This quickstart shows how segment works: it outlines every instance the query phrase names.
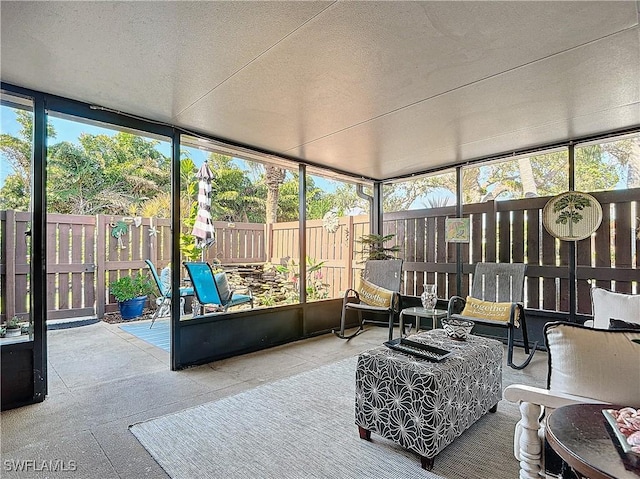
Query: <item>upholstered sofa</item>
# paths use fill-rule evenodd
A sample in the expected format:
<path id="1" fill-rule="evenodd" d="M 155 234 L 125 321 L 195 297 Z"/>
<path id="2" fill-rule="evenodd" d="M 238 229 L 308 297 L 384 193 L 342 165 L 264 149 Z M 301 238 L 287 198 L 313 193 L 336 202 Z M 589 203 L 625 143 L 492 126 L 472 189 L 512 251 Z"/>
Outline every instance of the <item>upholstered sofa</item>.
<path id="1" fill-rule="evenodd" d="M 543 456 L 545 417 L 552 410 L 565 405 L 576 403 L 606 403 L 640 407 L 640 344 L 632 340 L 640 341 L 640 330 L 623 329 L 615 330 L 596 329 L 570 323 L 556 322 L 546 324 L 544 331 L 549 363 L 546 389 L 517 384 L 508 386 L 502 394 L 506 400 L 520 404 L 521 419 L 516 426 L 514 437 L 514 455 L 520 462 L 520 479 L 539 479 L 547 476 Z"/>

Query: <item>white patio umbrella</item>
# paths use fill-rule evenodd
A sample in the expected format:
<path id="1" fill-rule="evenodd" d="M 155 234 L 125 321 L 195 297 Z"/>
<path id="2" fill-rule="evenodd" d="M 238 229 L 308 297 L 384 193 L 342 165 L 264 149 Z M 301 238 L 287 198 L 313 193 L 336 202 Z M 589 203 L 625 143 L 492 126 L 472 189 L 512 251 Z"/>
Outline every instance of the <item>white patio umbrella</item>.
<path id="1" fill-rule="evenodd" d="M 198 211 L 192 232 L 192 235 L 196 237 L 196 245 L 203 249 L 203 258 L 205 248 L 215 243 L 214 227 L 211 217 L 211 181 L 214 176 L 206 161 L 205 161 L 196 176 L 199 180 L 198 206 L 199 205 Z"/>

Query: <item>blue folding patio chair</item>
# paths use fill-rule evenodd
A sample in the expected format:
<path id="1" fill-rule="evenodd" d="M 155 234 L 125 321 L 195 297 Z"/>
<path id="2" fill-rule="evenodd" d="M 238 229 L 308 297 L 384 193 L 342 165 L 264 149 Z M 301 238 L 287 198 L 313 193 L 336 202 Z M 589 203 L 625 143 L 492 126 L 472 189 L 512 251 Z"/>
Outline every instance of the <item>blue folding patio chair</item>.
<path id="1" fill-rule="evenodd" d="M 172 298 L 170 277 L 165 281 L 159 276 L 153 263 L 148 259 L 144 261 L 148 265 L 161 295 L 156 300 L 157 307 L 152 319 L 150 327 L 151 328 L 158 317 L 166 315 L 170 311 L 171 297 Z M 194 289 L 191 287 L 181 287 L 179 290 L 181 316 L 185 314 L 184 305 L 185 307 L 185 297 L 194 295 Z"/>
<path id="2" fill-rule="evenodd" d="M 253 309 L 253 296 L 251 290 L 246 288 L 247 294 L 239 294 L 234 292 L 231 288 L 224 272 L 215 274 L 209 264 L 205 262 L 183 262 L 191 279 L 197 301 L 200 305 L 194 305 L 194 315 L 195 313 L 195 308 L 199 307 L 199 313 L 203 314 L 205 306 L 213 306 L 215 311 L 220 312 L 226 312 L 230 307 L 248 303 Z"/>

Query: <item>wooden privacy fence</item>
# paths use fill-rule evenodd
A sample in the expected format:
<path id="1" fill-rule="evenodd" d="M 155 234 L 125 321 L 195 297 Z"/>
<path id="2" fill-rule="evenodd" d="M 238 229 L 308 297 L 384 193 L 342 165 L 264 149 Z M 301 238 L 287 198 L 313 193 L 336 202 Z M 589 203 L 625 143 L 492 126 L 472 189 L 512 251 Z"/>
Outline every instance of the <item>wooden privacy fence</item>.
<path id="1" fill-rule="evenodd" d="M 521 262 L 528 264 L 526 282 L 526 308 L 569 312 L 569 243 L 559 241 L 548 234 L 542 225 L 542 210 L 549 197 L 506 201 L 493 201 L 463 206 L 463 216 L 471 219 L 471 241 L 459 247 L 463 266 L 462 291 L 456 291 L 456 270 L 457 246 L 445 241 L 446 218 L 455 217 L 455 207 L 434 208 L 384 214 L 384 234 L 393 233 L 405 261 L 403 289 L 404 294 L 420 295 L 423 283 L 436 283 L 441 299 L 456 294 L 467 295 L 474 264 L 480 261 Z M 170 263 L 171 231 L 169 219 L 65 215 L 49 214 L 47 218 L 47 318 L 56 318 L 101 315 L 118 307 L 108 295 L 108 283 L 122 275 L 146 269 L 144 259 L 151 259 L 158 269 Z M 592 237 L 578 242 L 576 250 L 577 313 L 591 313 L 589 288 L 596 285 L 622 292 L 639 292 L 640 271 L 638 260 L 640 241 L 636 236 L 640 222 L 640 189 L 593 193 L 602 205 L 604 218 L 601 226 Z M 273 263 L 280 264 L 291 257 L 298 264 L 300 247 L 298 222 L 278 223 L 273 225 L 215 222 L 217 242 L 205 251 L 203 259 L 229 265 Z M 331 231 L 324 227 L 321 220 L 308 220 L 306 230 L 307 257 L 315 264 L 323 261 L 322 282 L 329 284 L 329 297 L 336 297 L 354 284 L 354 277 L 363 265 L 357 240 L 369 232 L 368 216 L 341 217 L 336 230 Z M 25 233 L 29 230 L 30 214 L 22 212 L 0 211 L 2 258 L 0 264 L 1 318 L 27 314 L 29 301 L 29 238 Z M 113 235 L 113 225 L 122 220 L 127 220 L 128 229 L 119 242 Z"/>
<path id="2" fill-rule="evenodd" d="M 0 240 L 1 244 L 0 267 L 0 281 L 1 307 L 0 314 L 2 322 L 14 316 L 19 316 L 23 319 L 28 319 L 29 303 L 28 276 L 30 271 L 29 260 L 30 242 L 29 229 L 30 213 L 9 211 L 0 211 Z"/>
<path id="3" fill-rule="evenodd" d="M 115 311 L 118 305 L 108 294 L 108 284 L 122 275 L 148 270 L 144 260 L 149 259 L 160 269 L 170 263 L 171 245 L 170 219 L 124 217 L 107 215 L 92 216 L 47 214 L 47 319 L 53 319 L 92 316 L 102 317 L 105 312 Z M 30 296 L 29 283 L 29 237 L 25 234 L 30 228 L 31 215 L 27 212 L 0 211 L 0 228 L 2 255 L 0 263 L 0 287 L 2 291 L 1 320 L 15 316 L 28 317 Z M 228 264 L 264 262 L 264 248 L 265 226 L 260 224 L 230 224 L 223 222 L 215 222 L 218 243 L 205 251 L 205 259 L 210 261 L 217 258 Z M 113 228 L 120 220 L 125 222 L 128 231 L 118 239 L 112 235 Z"/>
<path id="4" fill-rule="evenodd" d="M 569 284 L 570 244 L 556 239 L 547 233 L 542 224 L 542 211 L 549 197 L 505 201 L 493 201 L 463 206 L 463 216 L 470 218 L 471 238 L 469 243 L 460 245 L 463 266 L 462 291 L 456 291 L 456 245 L 445 241 L 445 223 L 447 217 L 455 217 L 455 207 L 436 208 L 424 210 L 385 214 L 384 232 L 396 234 L 397 242 L 402 248 L 405 261 L 405 294 L 420 295 L 424 283 L 436 283 L 439 297 L 448 297 L 454 294 L 468 295 L 470 278 L 475 262 L 522 262 L 527 263 L 525 299 L 527 308 L 565 312 L 569 311 Z M 603 207 L 603 222 L 593 236 L 576 243 L 577 313 L 591 314 L 590 288 L 595 285 L 621 292 L 639 292 L 640 272 L 638 256 L 640 241 L 637 235 L 640 223 L 640 189 L 592 193 Z"/>
<path id="5" fill-rule="evenodd" d="M 367 215 L 340 217 L 336 230 L 332 230 L 325 228 L 322 220 L 309 220 L 306 224 L 306 256 L 312 264 L 324 263 L 321 272 L 321 282 L 328 284 L 328 298 L 337 297 L 354 284 L 354 270 L 362 269 L 364 265 L 362 259 L 357 252 L 361 249 L 356 241 L 369 232 L 369 220 Z M 271 253 L 268 259 L 272 264 L 281 264 L 291 257 L 298 265 L 300 253 L 299 226 L 298 222 L 290 222 L 267 225 Z"/>

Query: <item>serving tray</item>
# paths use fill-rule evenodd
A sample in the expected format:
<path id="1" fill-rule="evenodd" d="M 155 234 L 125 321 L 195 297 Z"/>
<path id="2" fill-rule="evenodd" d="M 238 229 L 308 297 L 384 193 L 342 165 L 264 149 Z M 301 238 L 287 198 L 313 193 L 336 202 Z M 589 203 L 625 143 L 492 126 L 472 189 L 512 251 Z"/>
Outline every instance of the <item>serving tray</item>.
<path id="1" fill-rule="evenodd" d="M 628 454 L 632 454 L 636 456 L 640 456 L 640 454 L 632 450 L 632 446 L 628 443 L 626 437 L 619 429 L 615 418 L 613 414 L 611 409 L 603 409 L 602 413 L 606 419 L 609 424 L 610 428 L 617 439 L 620 445 L 624 452 Z"/>
<path id="2" fill-rule="evenodd" d="M 430 361 L 439 362 L 450 356 L 453 352 L 430 345 L 403 338 L 385 342 L 384 345 L 397 351 L 418 357 Z"/>

